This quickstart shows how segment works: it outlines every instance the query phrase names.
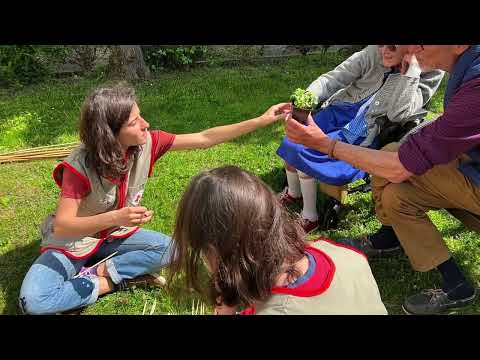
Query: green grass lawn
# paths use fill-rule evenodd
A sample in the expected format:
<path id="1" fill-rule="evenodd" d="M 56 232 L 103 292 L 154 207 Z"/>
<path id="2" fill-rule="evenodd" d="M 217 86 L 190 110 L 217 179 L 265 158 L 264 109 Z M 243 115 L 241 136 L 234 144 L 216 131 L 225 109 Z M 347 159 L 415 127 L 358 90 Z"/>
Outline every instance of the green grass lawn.
<path id="1" fill-rule="evenodd" d="M 342 60 L 342 56 L 330 54 L 323 57 L 319 55 L 254 66 L 243 65 L 226 68 L 198 68 L 188 72 L 162 74 L 160 78 L 136 85 L 142 112 L 153 128 L 175 133 L 195 132 L 209 127 L 236 122 L 259 115 L 271 105 L 286 100 L 296 87 L 305 87 L 320 74 L 332 68 Z M 24 275 L 39 253 L 39 235 L 38 226 L 46 215 L 55 209 L 59 192 L 52 179 L 51 174 L 57 160 L 0 165 L 0 314 L 16 314 L 18 293 Z M 143 204 L 156 212 L 147 228 L 171 234 L 173 229 L 176 204 L 192 176 L 203 170 L 227 164 L 235 164 L 260 176 L 276 191 L 281 190 L 283 181 L 282 162 L 275 152 L 284 133 L 282 124 L 278 123 L 231 142 L 205 150 L 167 153 L 157 164 L 153 176 L 147 186 Z M 77 126 L 80 108 L 85 96 L 94 88 L 102 84 L 100 80 L 84 79 L 52 82 L 44 85 L 26 88 L 13 94 L 3 92 L 0 98 L 0 152 L 78 140 Z M 178 284 L 173 290 L 137 288 L 108 295 L 83 311 L 83 314 L 142 314 L 145 306 L 148 314 L 156 302 L 154 314 L 188 314 L 200 312 L 198 298 Z M 404 297 L 421 289 L 439 284 L 437 273 L 416 273 L 411 269 L 405 256 L 372 261 L 371 265 L 385 303 L 390 313 L 401 314 L 401 304 Z M 477 235 L 464 229 L 460 223 L 442 211 L 431 212 L 431 217 L 440 229 L 459 264 L 477 285 L 480 278 L 479 268 L 480 242 Z M 348 197 L 348 210 L 337 231 L 315 233 L 333 238 L 359 235 L 375 231 L 380 225 L 375 219 L 370 194 L 357 193 Z M 432 115 L 442 111 L 443 86 L 431 104 Z M 458 312 L 466 314 L 479 312 L 478 304 Z"/>

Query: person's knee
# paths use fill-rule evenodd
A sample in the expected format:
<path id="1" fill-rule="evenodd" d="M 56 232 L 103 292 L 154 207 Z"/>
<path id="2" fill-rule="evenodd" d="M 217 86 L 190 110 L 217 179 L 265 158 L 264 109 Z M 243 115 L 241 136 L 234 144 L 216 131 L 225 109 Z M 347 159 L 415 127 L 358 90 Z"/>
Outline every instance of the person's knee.
<path id="1" fill-rule="evenodd" d="M 19 305 L 23 313 L 26 314 L 34 315 L 51 314 L 55 312 L 52 306 L 51 300 L 54 294 L 49 290 L 40 286 L 36 285 L 37 286 L 22 287 L 19 297 Z"/>
<path id="2" fill-rule="evenodd" d="M 379 176 L 373 175 L 372 175 L 370 179 L 372 190 L 375 189 L 382 189 L 390 183 L 391 182 L 387 179 Z"/>
<path id="3" fill-rule="evenodd" d="M 149 250 L 163 253 L 166 249 L 170 247 L 171 243 L 171 237 L 168 236 L 164 234 L 157 232 L 156 232 L 146 240 L 145 245 L 146 250 Z"/>
<path id="4" fill-rule="evenodd" d="M 382 190 L 381 197 L 381 201 L 383 210 L 389 218 L 395 218 L 395 214 L 402 210 L 406 196 L 404 189 L 403 184 L 397 184 L 391 183 Z"/>
<path id="5" fill-rule="evenodd" d="M 287 171 L 291 172 L 295 172 L 296 170 L 297 169 L 286 162 L 285 163 L 285 167 Z"/>

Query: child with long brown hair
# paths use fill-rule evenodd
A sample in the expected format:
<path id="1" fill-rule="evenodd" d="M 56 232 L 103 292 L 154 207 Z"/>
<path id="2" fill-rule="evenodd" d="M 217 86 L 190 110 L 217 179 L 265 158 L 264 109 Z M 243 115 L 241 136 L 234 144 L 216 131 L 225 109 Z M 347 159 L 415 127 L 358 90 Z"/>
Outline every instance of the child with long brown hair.
<path id="1" fill-rule="evenodd" d="M 202 293 L 201 265 L 204 261 L 210 275 L 210 298 L 215 305 L 217 314 L 233 314 L 245 307 L 244 313 L 269 314 L 387 314 L 381 299 L 377 285 L 365 256 L 357 251 L 322 239 L 312 242 L 306 241 L 304 232 L 299 223 L 284 208 L 270 188 L 257 177 L 235 166 L 227 166 L 204 172 L 194 178 L 182 198 L 178 208 L 172 248 L 171 280 L 181 273 L 185 273 L 187 285 Z"/>

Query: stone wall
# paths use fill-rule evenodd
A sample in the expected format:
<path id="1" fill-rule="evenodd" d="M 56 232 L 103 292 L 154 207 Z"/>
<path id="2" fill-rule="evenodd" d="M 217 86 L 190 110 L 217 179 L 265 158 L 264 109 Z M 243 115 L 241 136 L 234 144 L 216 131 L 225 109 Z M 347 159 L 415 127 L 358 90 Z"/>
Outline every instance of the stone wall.
<path id="1" fill-rule="evenodd" d="M 287 55 L 302 54 L 324 50 L 328 52 L 347 50 L 351 51 L 364 46 L 360 45 L 207 45 L 210 49 L 210 56 L 215 56 L 216 52 L 223 57 L 232 58 L 259 57 L 263 56 L 270 57 Z M 81 74 L 82 68 L 77 61 L 73 60 L 59 66 L 56 72 L 58 75 Z M 107 46 L 94 46 L 97 48 L 95 66 L 107 64 L 110 51 Z"/>

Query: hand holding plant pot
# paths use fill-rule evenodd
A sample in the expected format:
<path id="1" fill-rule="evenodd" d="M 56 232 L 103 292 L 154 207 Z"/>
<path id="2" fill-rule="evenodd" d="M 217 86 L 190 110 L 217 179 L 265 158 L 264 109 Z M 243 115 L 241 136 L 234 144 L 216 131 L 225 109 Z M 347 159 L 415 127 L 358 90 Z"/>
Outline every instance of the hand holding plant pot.
<path id="1" fill-rule="evenodd" d="M 292 117 L 297 121 L 305 125 L 307 124 L 307 119 L 312 110 L 316 107 L 318 103 L 317 99 L 313 93 L 307 90 L 297 88 L 291 97 L 293 110 L 292 113 Z"/>
<path id="2" fill-rule="evenodd" d="M 286 115 L 292 111 L 291 108 L 291 104 L 289 103 L 280 103 L 270 107 L 261 117 L 262 121 L 268 124 L 272 123 L 281 119 L 285 119 Z"/>

